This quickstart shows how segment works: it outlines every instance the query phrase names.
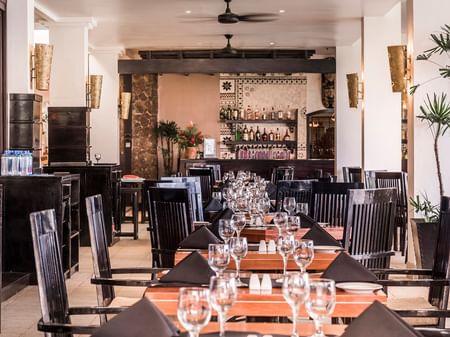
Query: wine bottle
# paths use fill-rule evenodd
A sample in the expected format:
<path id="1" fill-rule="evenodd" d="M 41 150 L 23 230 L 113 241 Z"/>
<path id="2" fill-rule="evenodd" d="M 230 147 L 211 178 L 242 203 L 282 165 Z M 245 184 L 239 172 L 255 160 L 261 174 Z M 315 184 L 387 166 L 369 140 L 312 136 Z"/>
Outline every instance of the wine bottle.
<path id="1" fill-rule="evenodd" d="M 287 120 L 292 120 L 292 114 L 290 108 L 290 107 L 288 104 L 285 116 L 286 121 Z"/>
<path id="2" fill-rule="evenodd" d="M 279 127 L 278 129 L 277 127 L 275 135 L 275 139 L 276 141 L 280 141 L 281 140 L 281 136 L 279 131 Z"/>
<path id="3" fill-rule="evenodd" d="M 290 136 L 288 130 L 289 129 L 286 129 L 286 133 L 284 137 L 283 138 L 284 141 L 289 141 L 290 140 Z"/>
<path id="4" fill-rule="evenodd" d="M 259 130 L 259 126 L 257 126 L 257 129 L 255 135 L 255 140 L 257 141 L 261 141 L 261 134 Z"/>
<path id="5" fill-rule="evenodd" d="M 232 118 L 232 110 L 230 105 L 229 104 L 226 110 L 226 116 L 227 120 L 231 120 Z"/>
<path id="6" fill-rule="evenodd" d="M 250 105 L 248 105 L 246 112 L 247 117 L 245 118 L 248 120 L 254 120 L 254 115 L 252 109 Z"/>
<path id="7" fill-rule="evenodd" d="M 220 121 L 221 120 L 225 120 L 226 118 L 226 110 L 224 106 L 222 106 L 219 112 Z"/>
<path id="8" fill-rule="evenodd" d="M 273 106 L 270 114 L 270 119 L 272 120 L 276 120 L 277 114 L 274 108 Z"/>
<path id="9" fill-rule="evenodd" d="M 235 136 L 235 141 L 240 141 L 241 139 L 241 130 L 240 126 L 238 126 L 236 127 Z"/>
<path id="10" fill-rule="evenodd" d="M 235 106 L 232 111 L 232 114 L 233 120 L 237 120 L 239 117 L 239 111 Z"/>
<path id="11" fill-rule="evenodd" d="M 244 141 L 249 141 L 249 135 L 248 130 L 246 125 L 245 124 L 244 129 L 241 136 L 243 142 Z"/>
<path id="12" fill-rule="evenodd" d="M 259 120 L 260 118 L 260 113 L 258 107 L 258 105 L 255 105 L 254 114 L 254 118 L 255 120 Z"/>
<path id="13" fill-rule="evenodd" d="M 268 139 L 268 133 L 267 135 L 266 130 L 264 127 L 263 132 L 263 133 L 261 137 L 262 141 L 267 141 Z"/>
<path id="14" fill-rule="evenodd" d="M 261 115 L 261 119 L 263 120 L 267 120 L 267 113 L 265 108 L 263 108 Z"/>
<path id="15" fill-rule="evenodd" d="M 253 127 L 250 127 L 249 135 L 249 139 L 250 141 L 254 141 L 255 139 L 255 133 L 253 129 Z"/>
<path id="16" fill-rule="evenodd" d="M 278 111 L 278 120 L 283 120 L 283 118 L 284 114 L 282 108 L 281 110 L 281 106 L 280 109 Z"/>
<path id="17" fill-rule="evenodd" d="M 241 120 L 245 120 L 245 111 L 243 107 L 241 107 L 240 110 L 239 115 L 239 119 Z"/>
<path id="18" fill-rule="evenodd" d="M 274 141 L 274 134 L 272 130 L 271 130 L 269 134 L 269 141 Z"/>

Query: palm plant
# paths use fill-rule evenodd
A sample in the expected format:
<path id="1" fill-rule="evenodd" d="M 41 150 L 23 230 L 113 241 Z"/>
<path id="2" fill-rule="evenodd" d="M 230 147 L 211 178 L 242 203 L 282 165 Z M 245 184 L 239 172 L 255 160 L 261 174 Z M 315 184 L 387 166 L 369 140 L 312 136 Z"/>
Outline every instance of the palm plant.
<path id="1" fill-rule="evenodd" d="M 174 146 L 178 141 L 179 129 L 175 121 L 160 121 L 155 129 L 156 134 L 160 141 L 160 145 L 162 153 L 163 164 L 164 170 L 165 175 L 171 175 L 173 172 L 174 163 L 175 159 L 174 152 Z"/>

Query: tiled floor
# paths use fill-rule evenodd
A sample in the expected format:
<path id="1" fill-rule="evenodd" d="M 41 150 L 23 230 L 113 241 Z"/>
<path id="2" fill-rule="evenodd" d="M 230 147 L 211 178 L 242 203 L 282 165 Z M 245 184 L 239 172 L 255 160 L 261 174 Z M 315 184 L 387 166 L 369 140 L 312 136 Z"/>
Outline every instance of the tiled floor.
<path id="1" fill-rule="evenodd" d="M 1 337 L 41 337 L 44 335 L 36 331 L 36 323 L 41 316 L 40 311 L 38 295 L 38 291 L 36 286 L 29 286 L 18 294 L 2 304 L 2 316 Z M 123 238 L 116 244 L 110 248 L 110 255 L 113 267 L 127 267 L 134 266 L 139 267 L 150 266 L 150 245 L 147 231 L 145 231 L 145 226 L 141 225 L 140 239 L 135 241 L 129 238 Z M 96 305 L 96 296 L 95 287 L 89 283 L 92 272 L 92 265 L 90 247 L 82 247 L 80 253 L 80 271 L 73 275 L 67 282 L 69 301 L 71 306 L 79 306 Z M 123 287 L 116 290 L 118 296 L 126 296 L 139 298 L 143 292 L 143 288 L 135 288 Z M 97 317 L 77 317 L 74 323 L 87 324 L 95 324 L 97 321 Z M 424 289 L 417 288 L 413 290 L 409 289 L 407 296 L 416 296 L 420 294 L 424 294 Z M 397 289 L 391 291 L 389 295 L 393 297 L 405 296 L 405 291 Z M 402 258 L 398 256 L 393 259 L 392 264 L 397 267 L 402 267 Z"/>

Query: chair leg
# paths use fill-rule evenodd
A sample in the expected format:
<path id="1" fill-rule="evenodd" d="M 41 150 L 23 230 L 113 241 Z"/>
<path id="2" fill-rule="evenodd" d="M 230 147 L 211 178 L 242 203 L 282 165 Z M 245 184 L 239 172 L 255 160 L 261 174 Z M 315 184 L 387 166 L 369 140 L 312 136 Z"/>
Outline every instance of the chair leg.
<path id="1" fill-rule="evenodd" d="M 398 239 L 398 227 L 396 226 L 395 225 L 394 230 L 393 243 L 393 247 L 394 251 L 398 251 L 399 250 Z"/>
<path id="2" fill-rule="evenodd" d="M 138 193 L 134 193 L 132 199 L 133 197 L 133 205 L 132 203 L 133 209 L 133 234 L 134 240 L 137 240 L 138 238 L 138 212 L 139 208 L 138 207 Z"/>

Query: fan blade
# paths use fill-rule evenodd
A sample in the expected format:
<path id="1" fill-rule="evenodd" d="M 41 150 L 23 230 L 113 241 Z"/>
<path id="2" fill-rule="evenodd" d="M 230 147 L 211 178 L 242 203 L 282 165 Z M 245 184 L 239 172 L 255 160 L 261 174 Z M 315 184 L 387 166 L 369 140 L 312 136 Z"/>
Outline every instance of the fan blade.
<path id="1" fill-rule="evenodd" d="M 274 21 L 278 19 L 278 15 L 274 14 L 264 13 L 255 14 L 257 13 L 253 14 L 249 14 L 243 15 L 238 15 L 239 21 L 250 22 L 269 22 Z"/>
<path id="2" fill-rule="evenodd" d="M 208 18 L 202 19 L 198 18 L 200 19 L 184 20 L 178 22 L 183 23 L 194 23 L 211 22 L 217 22 L 217 19 L 215 18 Z"/>

